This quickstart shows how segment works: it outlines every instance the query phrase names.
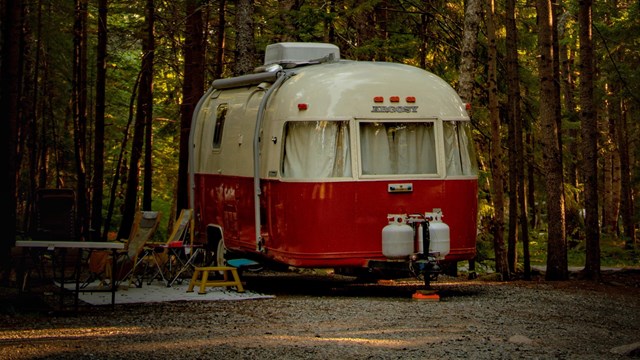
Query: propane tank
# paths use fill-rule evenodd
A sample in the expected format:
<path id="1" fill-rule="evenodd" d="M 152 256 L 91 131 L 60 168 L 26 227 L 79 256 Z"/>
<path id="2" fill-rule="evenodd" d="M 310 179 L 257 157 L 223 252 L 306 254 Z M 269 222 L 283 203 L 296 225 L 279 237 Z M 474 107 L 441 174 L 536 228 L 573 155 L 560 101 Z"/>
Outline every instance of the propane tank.
<path id="1" fill-rule="evenodd" d="M 436 253 L 436 257 L 439 259 L 443 259 L 450 251 L 450 229 L 448 225 L 442 221 L 442 213 L 441 209 L 433 209 L 433 213 L 426 213 L 425 216 L 431 219 L 429 223 L 429 230 L 430 240 L 429 253 Z"/>
<path id="2" fill-rule="evenodd" d="M 412 254 L 414 249 L 414 235 L 413 228 L 406 223 L 406 217 L 403 215 L 388 215 L 389 224 L 382 229 L 382 252 L 385 257 L 393 259 L 394 258 L 404 258 Z"/>
<path id="3" fill-rule="evenodd" d="M 420 223 L 417 227 L 417 232 L 416 243 L 417 245 L 415 246 L 416 252 L 420 254 L 424 254 L 424 249 L 423 232 L 425 227 L 425 223 Z"/>

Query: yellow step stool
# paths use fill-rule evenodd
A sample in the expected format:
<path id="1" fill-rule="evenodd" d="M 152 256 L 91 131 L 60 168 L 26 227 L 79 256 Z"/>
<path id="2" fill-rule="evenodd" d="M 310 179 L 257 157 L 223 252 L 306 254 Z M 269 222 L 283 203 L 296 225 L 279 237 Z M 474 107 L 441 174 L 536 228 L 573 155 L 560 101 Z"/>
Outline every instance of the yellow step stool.
<path id="1" fill-rule="evenodd" d="M 221 286 L 230 287 L 235 286 L 238 293 L 245 292 L 236 268 L 228 266 L 213 266 L 211 267 L 196 267 L 188 287 L 187 292 L 193 292 L 194 286 L 199 286 L 199 294 L 206 294 L 206 287 L 214 287 Z M 208 277 L 210 272 L 216 272 L 220 270 L 223 274 L 223 280 L 209 280 Z M 229 275 L 230 273 L 233 279 L 234 280 L 230 280 Z"/>

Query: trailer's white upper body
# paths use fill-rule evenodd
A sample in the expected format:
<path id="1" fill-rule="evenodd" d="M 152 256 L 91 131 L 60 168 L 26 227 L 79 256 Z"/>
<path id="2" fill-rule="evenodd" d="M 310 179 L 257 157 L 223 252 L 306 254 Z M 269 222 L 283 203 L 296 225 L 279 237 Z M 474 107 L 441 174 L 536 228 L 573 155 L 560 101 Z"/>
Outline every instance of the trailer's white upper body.
<path id="1" fill-rule="evenodd" d="M 201 101 L 192 126 L 192 171 L 196 173 L 211 173 L 241 176 L 254 176 L 254 135 L 262 99 L 277 77 L 287 77 L 272 92 L 263 110 L 264 116 L 260 131 L 260 178 L 279 178 L 282 174 L 282 162 L 284 147 L 281 141 L 285 135 L 285 123 L 295 121 L 402 121 L 433 120 L 437 131 L 442 132 L 442 121 L 469 121 L 465 105 L 451 86 L 434 74 L 412 66 L 394 63 L 339 60 L 333 45 L 313 47 L 308 53 L 309 61 L 297 61 L 305 66 L 291 67 L 301 52 L 294 44 L 286 43 L 276 45 L 265 57 L 265 67 L 275 62 L 285 66 L 277 73 L 251 74 L 246 82 L 234 80 L 210 91 Z M 217 144 L 214 135 L 216 126 L 225 128 Z M 437 176 L 445 176 L 443 158 L 438 165 Z M 352 135 L 350 149 L 360 148 Z M 323 62 L 313 64 L 325 53 Z M 219 121 L 221 111 L 224 112 L 222 125 Z M 437 149 L 443 149 L 443 144 L 438 140 Z M 357 169 L 357 155 L 352 166 Z M 251 76 L 268 80 L 260 82 Z M 352 174 L 359 174 L 356 169 Z"/>

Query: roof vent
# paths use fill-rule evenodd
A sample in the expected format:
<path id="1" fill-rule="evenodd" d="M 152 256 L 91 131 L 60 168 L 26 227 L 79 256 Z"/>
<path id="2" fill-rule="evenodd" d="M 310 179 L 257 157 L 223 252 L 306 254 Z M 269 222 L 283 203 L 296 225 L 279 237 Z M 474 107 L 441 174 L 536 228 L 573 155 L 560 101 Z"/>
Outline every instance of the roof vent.
<path id="1" fill-rule="evenodd" d="M 282 43 L 271 44 L 266 47 L 264 65 L 275 64 L 286 64 L 299 65 L 319 63 L 329 61 L 336 61 L 340 59 L 340 52 L 338 47 L 332 44 L 324 43 L 307 43 L 286 42 Z"/>

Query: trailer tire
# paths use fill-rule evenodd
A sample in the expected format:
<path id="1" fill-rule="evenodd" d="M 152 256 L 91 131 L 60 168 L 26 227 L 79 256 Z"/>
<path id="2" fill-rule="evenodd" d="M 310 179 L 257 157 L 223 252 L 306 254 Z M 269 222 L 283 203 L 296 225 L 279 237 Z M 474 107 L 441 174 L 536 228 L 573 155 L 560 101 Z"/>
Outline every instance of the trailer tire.
<path id="1" fill-rule="evenodd" d="M 217 266 L 227 266 L 226 259 L 227 250 L 225 246 L 223 239 L 220 239 L 217 243 L 216 245 L 214 261 L 214 265 Z"/>

